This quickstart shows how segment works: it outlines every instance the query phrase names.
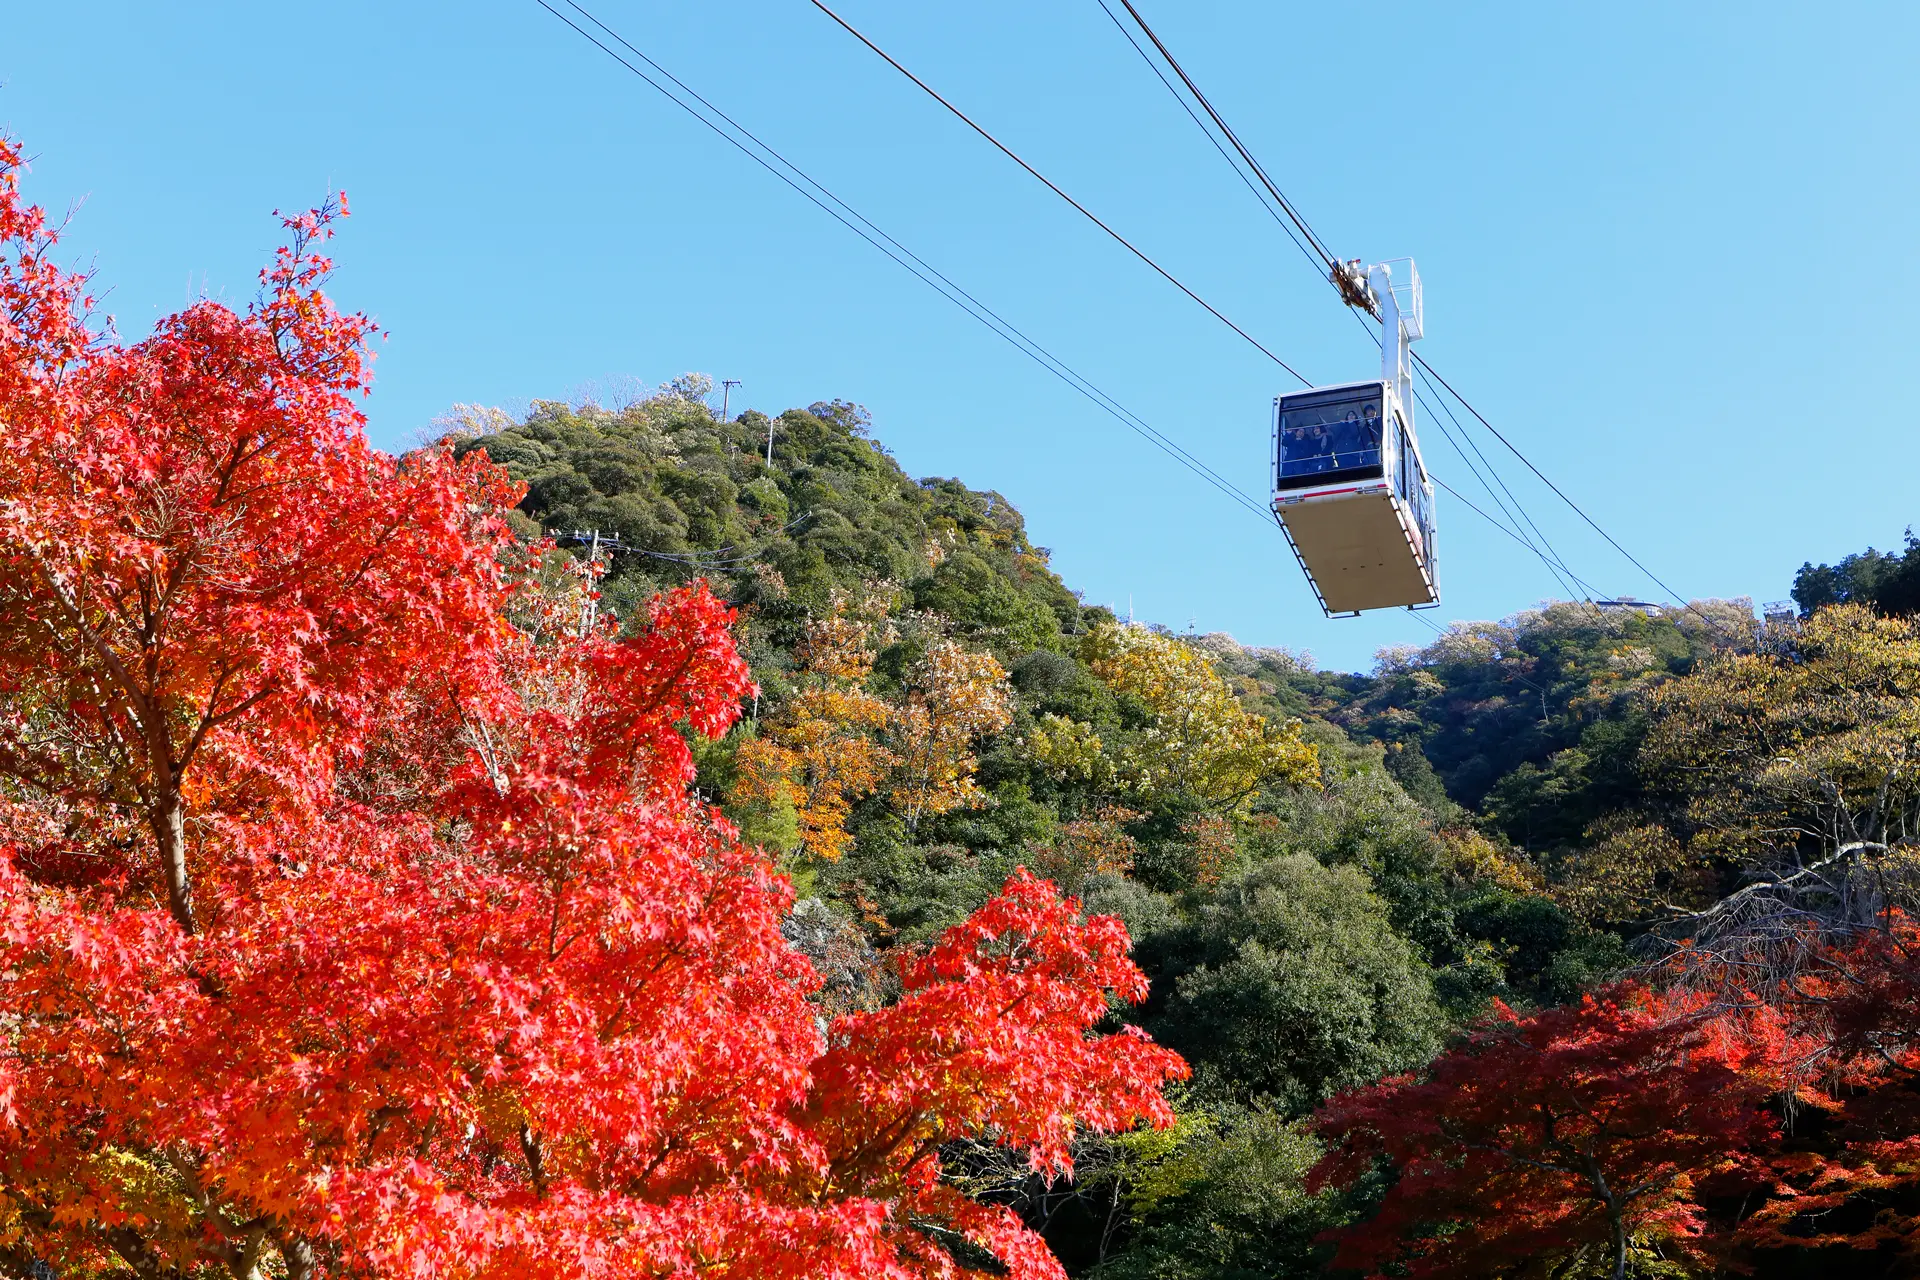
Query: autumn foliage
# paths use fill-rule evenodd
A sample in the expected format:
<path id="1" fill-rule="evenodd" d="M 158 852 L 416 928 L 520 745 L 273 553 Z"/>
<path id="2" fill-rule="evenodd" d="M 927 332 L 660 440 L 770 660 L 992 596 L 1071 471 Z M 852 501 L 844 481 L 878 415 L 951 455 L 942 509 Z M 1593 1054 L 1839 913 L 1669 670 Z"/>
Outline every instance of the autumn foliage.
<path id="1" fill-rule="evenodd" d="M 1336 1098 L 1316 1118 L 1331 1147 L 1313 1174 L 1316 1186 L 1349 1185 L 1375 1168 L 1389 1169 L 1392 1183 L 1374 1216 L 1337 1234 L 1339 1264 L 1371 1274 L 1464 1277 L 1521 1273 L 1526 1265 L 1585 1265 L 1621 1277 L 1641 1265 L 1762 1271 L 1786 1253 L 1869 1274 L 1905 1274 L 1920 1252 L 1920 959 L 1920 925 L 1896 910 L 1877 928 L 1842 937 L 1808 937 L 1804 967 L 1758 992 L 1742 987 L 1735 972 L 1716 988 L 1701 987 L 1703 957 L 1684 955 L 1675 963 L 1692 967 L 1666 994 L 1633 982 L 1586 998 L 1581 1004 L 1522 1017 L 1505 1008 L 1427 1070 Z"/>
<path id="2" fill-rule="evenodd" d="M 321 292 L 333 208 L 298 217 L 248 310 L 202 302 L 130 345 L 90 326 L 82 282 L 51 265 L 52 234 L 17 194 L 18 149 L 0 141 L 0 419 L 14 464 L 0 476 L 0 1270 L 62 1274 L 511 1277 L 1060 1275 L 1045 1246 L 1008 1211 L 969 1201 L 941 1179 L 939 1146 L 961 1136 L 1027 1150 L 1036 1169 L 1064 1171 L 1075 1126 L 1111 1131 L 1171 1120 L 1159 1087 L 1185 1067 L 1139 1034 L 1092 1035 L 1112 999 L 1144 994 L 1123 930 L 1021 873 L 983 910 L 904 963 L 898 1003 L 822 1024 L 809 997 L 819 978 L 779 933 L 790 890 L 715 812 L 694 798 L 688 735 L 723 733 L 752 689 L 727 610 L 700 584 L 658 597 L 632 635 L 578 625 L 577 583 L 540 572 L 540 550 L 513 546 L 499 516 L 516 494 L 489 465 L 429 451 L 395 460 L 367 446 L 353 397 L 366 386 L 366 319 L 337 312 Z M 965 779 L 934 750 L 926 776 L 955 787 Z"/>
<path id="3" fill-rule="evenodd" d="M 1721 1036 L 1697 1004 L 1663 999 L 1642 987 L 1629 986 L 1524 1020 L 1502 1006 L 1478 1034 L 1427 1072 L 1337 1099 L 1321 1112 L 1320 1128 L 1337 1146 L 1315 1173 L 1321 1181 L 1353 1181 L 1377 1159 L 1386 1159 L 1399 1175 L 1372 1223 L 1342 1241 L 1338 1262 L 1373 1274 L 1392 1261 L 1412 1276 L 1494 1276 L 1522 1260 L 1586 1247 L 1596 1254 L 1624 1256 L 1629 1241 L 1655 1242 L 1683 1256 L 1694 1251 L 1704 1218 L 1692 1197 L 1701 1183 L 1732 1171 L 1778 1128 L 1763 1106 L 1770 1081 L 1765 1073 L 1746 1072 L 1741 1040 Z"/>
<path id="4" fill-rule="evenodd" d="M 741 748 L 734 802 L 763 811 L 790 810 L 795 816 L 797 852 L 817 863 L 839 860 L 852 841 L 847 821 L 855 803 L 882 789 L 911 832 L 923 818 L 987 801 L 974 779 L 976 743 L 1006 728 L 1013 717 L 1007 674 L 995 658 L 943 638 L 933 643 L 908 674 L 904 698 L 891 702 L 868 689 L 876 638 L 887 631 L 888 590 L 875 585 L 859 593 L 834 590 L 824 611 L 808 621 L 798 656 L 797 685 L 782 708 L 759 725 L 759 735 Z"/>
<path id="5" fill-rule="evenodd" d="M 854 803 L 877 789 L 897 759 L 878 738 L 891 719 L 888 703 L 864 688 L 873 665 L 868 638 L 884 602 L 836 593 L 826 614 L 809 622 L 800 656 L 800 685 L 779 714 L 740 753 L 740 777 L 736 797 L 742 804 L 789 809 L 795 814 L 801 849 L 815 860 L 831 861 L 841 857 L 850 841 L 846 820 Z"/>

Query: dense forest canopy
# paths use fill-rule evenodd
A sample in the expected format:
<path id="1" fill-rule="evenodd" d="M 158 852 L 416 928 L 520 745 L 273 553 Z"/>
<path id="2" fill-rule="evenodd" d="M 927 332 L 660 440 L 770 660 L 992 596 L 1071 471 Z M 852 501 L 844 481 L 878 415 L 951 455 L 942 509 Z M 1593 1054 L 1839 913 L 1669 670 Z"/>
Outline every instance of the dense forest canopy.
<path id="1" fill-rule="evenodd" d="M 1885 613 L 1905 615 L 1920 613 L 1920 543 L 1909 528 L 1905 535 L 1905 547 L 1900 553 L 1883 553 L 1871 548 L 1845 556 L 1835 565 L 1805 563 L 1795 576 L 1791 595 L 1805 616 L 1831 604 L 1850 603 L 1868 604 Z"/>
<path id="2" fill-rule="evenodd" d="M 1858 600 L 1897 613 L 1897 559 L 1870 553 L 1798 579 L 1843 584 L 1803 600 L 1805 624 L 1757 624 L 1749 601 L 1699 601 L 1668 608 L 1550 603 L 1497 622 L 1457 623 L 1430 645 L 1383 651 L 1368 674 L 1320 672 L 1303 653 L 1120 623 L 1061 584 L 1003 496 L 904 475 L 846 402 L 720 422 L 692 376 L 627 406 L 537 404 L 518 422 L 469 413 L 456 450 L 483 451 L 529 483 L 524 532 L 599 528 L 623 543 L 605 556 L 604 597 L 617 612 L 654 589 L 704 575 L 744 608 L 741 632 L 763 695 L 739 729 L 701 755 L 701 780 L 751 836 L 778 850 L 805 899 L 801 946 L 836 979 L 833 999 L 864 1008 L 892 999 L 887 959 L 965 917 L 1015 865 L 1033 867 L 1127 925 L 1151 989 L 1132 1020 L 1192 1064 L 1171 1131 L 1119 1139 L 1087 1134 L 1074 1180 L 1049 1184 L 970 1147 L 948 1153 L 954 1176 L 975 1193 L 1016 1207 L 1075 1273 L 1110 1275 L 1314 1275 L 1414 1258 L 1377 1228 L 1395 1220 L 1392 1167 L 1415 1148 L 1353 1146 L 1367 1130 L 1344 1097 L 1460 1052 L 1594 997 L 1618 1001 L 1616 1053 L 1680 1053 L 1702 1033 L 1698 1005 L 1618 982 L 1687 954 L 1686 931 L 1728 927 L 1715 905 L 1747 895 L 1741 928 L 1758 927 L 1769 878 L 1848 843 L 1897 844 L 1905 790 L 1870 770 L 1877 792 L 1854 778 L 1867 755 L 1903 740 L 1902 625 L 1824 607 Z M 1765 1240 L 1669 1197 L 1642 1216 L 1584 1214 L 1577 1186 L 1559 1228 L 1524 1239 L 1571 1274 L 1674 1266 L 1812 1266 L 1791 1225 Z M 1784 1078 L 1712 1062 L 1742 1081 L 1730 1112 L 1693 1112 L 1684 1081 L 1644 1118 L 1653 1128 L 1735 1126 L 1751 1168 L 1770 1141 Z M 1542 1072 L 1569 1034 L 1545 1022 L 1508 1069 Z M 1461 1275 L 1500 1274 L 1510 1237 L 1491 1237 Z M 1833 663 L 1851 710 L 1805 706 Z M 1856 924 L 1899 899 L 1842 888 Z M 1790 739 L 1812 772 L 1789 779 L 1772 757 Z M 1756 725 L 1752 749 L 1725 754 L 1735 723 Z M 1842 1167 L 1850 1149 L 1834 1137 L 1819 1154 Z M 1674 1243 L 1698 1231 L 1717 1240 L 1688 1254 Z"/>

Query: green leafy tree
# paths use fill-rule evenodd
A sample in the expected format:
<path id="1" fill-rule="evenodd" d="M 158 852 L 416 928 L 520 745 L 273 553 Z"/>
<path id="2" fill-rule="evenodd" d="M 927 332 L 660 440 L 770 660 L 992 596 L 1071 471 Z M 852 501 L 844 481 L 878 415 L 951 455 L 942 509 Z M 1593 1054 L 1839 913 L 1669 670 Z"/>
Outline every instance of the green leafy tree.
<path id="1" fill-rule="evenodd" d="M 1287 1114 L 1300 1115 L 1335 1092 L 1423 1062 L 1437 1049 L 1444 1020 L 1425 964 L 1412 944 L 1392 930 L 1386 906 L 1353 867 L 1329 868 L 1300 853 L 1275 859 L 1225 883 L 1206 900 L 1189 924 L 1143 943 L 1141 954 L 1155 984 L 1148 1024 L 1157 1036 L 1180 1049 L 1196 1067 L 1196 1087 L 1205 1097 L 1243 1101 L 1266 1099 Z"/>
<path id="2" fill-rule="evenodd" d="M 1804 563 L 1795 576 L 1791 594 L 1805 617 L 1827 606 L 1845 603 L 1867 604 L 1886 614 L 1909 615 L 1920 613 L 1920 542 L 1908 528 L 1903 552 L 1882 553 L 1870 547 L 1863 552 L 1848 555 L 1833 565 Z"/>
<path id="3" fill-rule="evenodd" d="M 1108 1139 L 1142 1152 L 1123 1196 L 1131 1230 L 1122 1247 L 1090 1274 L 1101 1280 L 1302 1280 L 1321 1275 L 1333 1249 L 1319 1237 L 1351 1219 L 1353 1204 L 1367 1193 L 1308 1193 L 1305 1180 L 1323 1150 L 1300 1122 L 1290 1121 L 1269 1107 L 1230 1107 L 1184 1115 L 1172 1129 Z"/>

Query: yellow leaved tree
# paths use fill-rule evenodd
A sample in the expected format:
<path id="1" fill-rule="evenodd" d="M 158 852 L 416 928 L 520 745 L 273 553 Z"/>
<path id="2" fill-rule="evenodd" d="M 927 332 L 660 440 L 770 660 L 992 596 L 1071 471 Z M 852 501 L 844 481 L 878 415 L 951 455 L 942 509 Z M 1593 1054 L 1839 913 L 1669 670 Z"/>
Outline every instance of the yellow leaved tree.
<path id="1" fill-rule="evenodd" d="M 856 594 L 836 589 L 824 614 L 810 621 L 798 654 L 797 687 L 781 709 L 761 726 L 760 735 L 741 746 L 732 798 L 736 805 L 777 813 L 793 813 L 798 851 L 823 862 L 842 857 L 851 839 L 845 824 L 853 803 L 874 791 L 897 761 L 880 739 L 894 715 L 888 703 L 865 688 L 872 667 L 870 643 L 876 627 L 886 618 L 888 595 L 883 587 Z"/>
<path id="2" fill-rule="evenodd" d="M 1142 705 L 1152 717 L 1149 726 L 1117 748 L 1116 767 L 1124 784 L 1143 792 L 1186 792 L 1216 811 L 1238 811 L 1263 787 L 1277 783 L 1304 784 L 1317 780 L 1317 749 L 1302 738 L 1297 722 L 1276 723 L 1245 708 L 1203 651 L 1143 627 L 1106 624 L 1094 628 L 1083 640 L 1082 656 L 1099 680 Z M 1064 748 L 1076 735 L 1061 726 L 1049 726 L 1050 739 Z"/>
<path id="3" fill-rule="evenodd" d="M 1003 731 L 1012 720 L 1013 704 L 1006 672 L 992 656 L 944 640 L 933 644 L 912 671 L 904 700 L 891 708 L 886 737 L 896 763 L 889 787 L 893 804 L 912 833 L 921 817 L 979 804 L 986 798 L 974 780 L 977 763 L 973 748 L 979 740 Z"/>

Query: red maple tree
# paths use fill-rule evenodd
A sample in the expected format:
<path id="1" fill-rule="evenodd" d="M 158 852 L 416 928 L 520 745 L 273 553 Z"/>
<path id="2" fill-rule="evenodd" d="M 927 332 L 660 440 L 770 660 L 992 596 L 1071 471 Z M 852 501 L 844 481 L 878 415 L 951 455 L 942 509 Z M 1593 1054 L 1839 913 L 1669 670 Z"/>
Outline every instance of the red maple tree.
<path id="1" fill-rule="evenodd" d="M 1868 1255 L 1878 1253 L 1889 1272 L 1911 1270 L 1920 1253 L 1920 926 L 1906 913 L 1893 909 L 1878 927 L 1809 944 L 1807 959 L 1774 997 L 1796 1041 L 1793 1070 L 1785 1083 L 1813 1120 L 1771 1155 L 1773 1184 L 1736 1227 L 1743 1260 L 1765 1264 L 1770 1253 L 1824 1250 L 1864 1267 Z"/>
<path id="2" fill-rule="evenodd" d="M 1676 984 L 1664 994 L 1631 983 L 1567 1007 L 1522 1017 L 1506 1010 L 1424 1071 L 1342 1096 L 1323 1108 L 1317 1123 L 1332 1145 L 1312 1177 L 1318 1187 L 1349 1185 L 1383 1167 L 1392 1181 L 1376 1213 L 1335 1236 L 1340 1266 L 1421 1277 L 1531 1274 L 1527 1267 L 1606 1257 L 1613 1275 L 1627 1275 L 1631 1256 L 1651 1254 L 1749 1274 L 1908 1274 L 1920 1254 L 1920 923 L 1896 908 L 1868 926 L 1829 932 L 1813 925 L 1783 943 L 1795 956 L 1755 992 L 1751 956 L 1730 967 L 1711 950 L 1682 947 L 1664 976 Z"/>
<path id="3" fill-rule="evenodd" d="M 728 610 L 699 585 L 657 598 L 636 635 L 579 627 L 572 600 L 505 539 L 499 513 L 517 494 L 487 463 L 426 452 L 395 460 L 368 447 L 353 396 L 365 386 L 366 318 L 339 314 L 321 293 L 332 208 L 300 217 L 247 312 L 202 302 L 129 346 L 90 326 L 83 282 L 51 264 L 52 233 L 18 194 L 19 149 L 0 139 L 0 413 L 12 468 L 0 475 L 0 1267 L 23 1274 L 39 1261 L 66 1275 L 210 1276 L 1059 1276 L 1046 1247 L 1007 1211 L 966 1200 L 940 1179 L 939 1145 L 964 1136 L 1026 1149 L 1037 1168 L 1064 1173 L 1072 1130 L 1170 1121 L 1160 1089 L 1184 1064 L 1140 1035 L 1093 1035 L 1111 996 L 1139 999 L 1144 985 L 1117 920 L 1091 918 L 1027 875 L 905 967 L 897 1005 L 824 1023 L 808 998 L 819 979 L 779 934 L 791 891 L 719 816 L 692 796 L 688 733 L 724 733 L 751 687 Z"/>
<path id="4" fill-rule="evenodd" d="M 1665 998 L 1631 983 L 1569 1006 L 1522 1018 L 1504 1006 L 1469 1040 L 1424 1071 L 1334 1099 L 1316 1119 L 1331 1148 L 1311 1176 L 1315 1187 L 1350 1184 L 1385 1159 L 1395 1178 L 1375 1216 L 1338 1235 L 1336 1266 L 1421 1277 L 1505 1275 L 1521 1266 L 1582 1253 L 1605 1258 L 1614 1277 L 1626 1276 L 1630 1247 L 1655 1245 L 1682 1256 L 1699 1256 L 1708 1221 L 1696 1197 L 1708 1180 L 1759 1182 L 1757 1157 L 1779 1130 L 1766 1103 L 1779 1082 L 1765 1037 L 1735 1035 L 1697 999 Z"/>

